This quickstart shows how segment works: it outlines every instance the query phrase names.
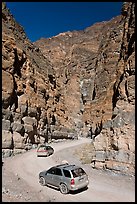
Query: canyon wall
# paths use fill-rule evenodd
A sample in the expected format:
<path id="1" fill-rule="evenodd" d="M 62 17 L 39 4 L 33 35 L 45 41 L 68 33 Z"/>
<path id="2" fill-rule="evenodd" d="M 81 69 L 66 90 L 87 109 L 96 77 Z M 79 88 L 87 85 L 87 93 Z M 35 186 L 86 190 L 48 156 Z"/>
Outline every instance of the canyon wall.
<path id="1" fill-rule="evenodd" d="M 3 156 L 9 156 L 20 152 L 24 152 L 36 146 L 41 143 L 59 139 L 77 139 L 80 137 L 91 137 L 91 146 L 87 147 L 81 156 L 82 161 L 93 164 L 93 167 L 108 169 L 120 172 L 134 174 L 135 162 L 135 4 L 131 2 L 123 3 L 120 16 L 115 17 L 109 21 L 99 22 L 81 31 L 69 31 L 47 39 L 42 38 L 34 43 L 30 42 L 21 26 L 15 20 L 3 2 L 2 7 L 2 146 Z"/>

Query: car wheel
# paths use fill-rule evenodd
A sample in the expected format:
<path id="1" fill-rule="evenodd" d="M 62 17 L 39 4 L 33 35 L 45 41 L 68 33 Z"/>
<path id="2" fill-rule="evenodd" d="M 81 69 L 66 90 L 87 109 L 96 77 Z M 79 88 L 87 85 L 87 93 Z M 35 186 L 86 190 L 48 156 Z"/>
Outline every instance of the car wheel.
<path id="1" fill-rule="evenodd" d="M 49 156 L 53 153 L 51 153 L 49 151 L 48 156 Z"/>
<path id="2" fill-rule="evenodd" d="M 63 183 L 61 183 L 59 187 L 60 188 L 60 192 L 63 194 L 67 194 L 69 191 L 67 185 Z"/>
<path id="3" fill-rule="evenodd" d="M 39 183 L 43 186 L 47 185 L 46 184 L 46 182 L 44 178 L 44 177 L 40 177 L 39 179 Z"/>

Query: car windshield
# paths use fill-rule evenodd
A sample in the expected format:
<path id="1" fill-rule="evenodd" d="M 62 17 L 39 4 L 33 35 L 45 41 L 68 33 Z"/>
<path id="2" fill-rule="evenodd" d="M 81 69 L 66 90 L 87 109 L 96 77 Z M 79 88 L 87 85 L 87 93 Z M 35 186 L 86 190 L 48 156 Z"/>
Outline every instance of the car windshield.
<path id="1" fill-rule="evenodd" d="M 39 150 L 46 150 L 46 147 L 44 146 L 42 146 L 37 149 Z"/>
<path id="2" fill-rule="evenodd" d="M 72 173 L 74 178 L 77 177 L 81 176 L 85 174 L 86 174 L 84 170 L 82 168 L 79 168 L 72 170 Z"/>

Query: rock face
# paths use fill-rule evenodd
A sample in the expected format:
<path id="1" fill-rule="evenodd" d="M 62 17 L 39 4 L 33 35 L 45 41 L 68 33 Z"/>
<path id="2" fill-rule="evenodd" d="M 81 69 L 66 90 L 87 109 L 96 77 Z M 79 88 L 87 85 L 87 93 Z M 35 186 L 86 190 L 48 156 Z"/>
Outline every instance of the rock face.
<path id="1" fill-rule="evenodd" d="M 124 3 L 120 15 L 107 22 L 96 23 L 82 31 L 65 32 L 48 39 L 41 39 L 32 44 L 26 36 L 21 26 L 17 23 L 4 4 L 2 4 L 2 107 L 3 151 L 3 155 L 10 155 L 22 150 L 27 150 L 40 143 L 56 139 L 66 138 L 91 137 L 92 148 L 88 147 L 90 154 L 87 153 L 86 161 L 94 162 L 95 167 L 110 169 L 121 172 L 134 174 L 135 162 L 135 4 L 131 2 Z"/>

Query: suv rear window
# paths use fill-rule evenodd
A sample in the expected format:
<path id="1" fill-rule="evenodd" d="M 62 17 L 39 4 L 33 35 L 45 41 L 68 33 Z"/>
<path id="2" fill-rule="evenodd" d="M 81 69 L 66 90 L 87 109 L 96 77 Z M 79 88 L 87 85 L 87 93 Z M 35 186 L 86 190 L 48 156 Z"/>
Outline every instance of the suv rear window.
<path id="1" fill-rule="evenodd" d="M 85 174 L 86 174 L 84 170 L 82 168 L 79 168 L 72 170 L 72 173 L 74 178 L 77 177 L 81 176 Z"/>

